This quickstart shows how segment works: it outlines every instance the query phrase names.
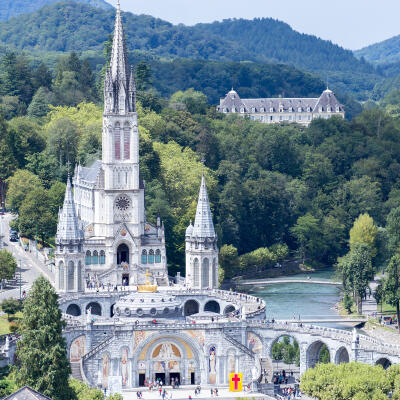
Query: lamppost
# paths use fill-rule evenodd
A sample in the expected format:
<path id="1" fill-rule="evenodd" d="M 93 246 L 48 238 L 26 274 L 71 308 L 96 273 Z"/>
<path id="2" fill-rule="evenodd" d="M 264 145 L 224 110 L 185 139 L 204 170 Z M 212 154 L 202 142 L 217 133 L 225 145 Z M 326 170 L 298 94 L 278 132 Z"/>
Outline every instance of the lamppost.
<path id="1" fill-rule="evenodd" d="M 36 258 L 38 257 L 38 253 L 37 238 L 37 222 L 35 225 L 35 244 L 36 254 Z"/>
<path id="2" fill-rule="evenodd" d="M 19 260 L 19 290 L 20 288 L 19 293 L 19 297 L 21 303 L 22 297 L 22 262 L 23 261 Z"/>

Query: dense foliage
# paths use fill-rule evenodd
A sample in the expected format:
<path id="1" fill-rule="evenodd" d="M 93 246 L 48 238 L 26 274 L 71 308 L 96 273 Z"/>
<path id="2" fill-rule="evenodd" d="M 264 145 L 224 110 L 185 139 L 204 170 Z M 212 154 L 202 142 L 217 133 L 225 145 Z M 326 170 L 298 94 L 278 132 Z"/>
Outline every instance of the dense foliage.
<path id="1" fill-rule="evenodd" d="M 398 385 L 400 372 L 398 365 L 392 366 L 386 371 L 380 366 L 373 366 L 352 362 L 338 365 L 330 364 L 319 364 L 314 368 L 308 370 L 302 375 L 301 382 L 301 390 L 308 395 L 319 400 L 384 400 L 388 398 L 389 392 L 393 392 L 392 399 L 400 399 L 399 383 Z"/>
<path id="2" fill-rule="evenodd" d="M 65 323 L 61 320 L 61 311 L 59 310 L 58 297 L 50 282 L 43 277 L 39 277 L 34 283 L 28 297 L 24 303 L 21 331 L 22 338 L 18 341 L 16 354 L 17 362 L 14 370 L 16 381 L 19 386 L 27 385 L 56 400 L 71 399 L 71 389 L 68 383 L 70 368 L 65 341 L 62 335 L 62 329 Z"/>
<path id="3" fill-rule="evenodd" d="M 149 56 L 155 55 L 170 59 L 183 58 L 226 61 L 284 63 L 317 73 L 325 80 L 328 75 L 330 84 L 338 91 L 355 93 L 364 100 L 382 78 L 373 67 L 362 59 L 358 60 L 351 52 L 331 43 L 310 35 L 300 34 L 283 22 L 268 18 L 250 20 L 226 20 L 209 24 L 199 24 L 194 26 L 174 25 L 165 21 L 145 15 L 135 15 L 125 12 L 123 16 L 129 49 L 144 52 Z M 62 2 L 48 5 L 33 13 L 23 15 L 0 24 L 0 42 L 19 49 L 41 51 L 95 51 L 99 54 L 105 41 L 112 32 L 114 24 L 114 11 L 93 8 L 85 4 Z"/>
<path id="4" fill-rule="evenodd" d="M 300 364 L 300 350 L 298 342 L 292 338 L 288 336 L 282 336 L 273 344 L 272 349 L 272 359 L 275 361 L 282 361 L 286 364 L 296 364 L 298 367 Z"/>
<path id="5" fill-rule="evenodd" d="M 59 0 L 37 0 L 33 1 L 29 0 L 2 0 L 0 4 L 0 20 L 6 20 L 14 16 L 26 13 L 32 12 L 41 8 L 46 5 L 47 5 L 55 2 Z M 111 9 L 112 7 L 109 3 L 103 0 L 73 0 L 75 1 L 84 3 L 90 5 L 94 7 L 98 7 L 106 9 Z"/>
<path id="6" fill-rule="evenodd" d="M 357 57 L 362 57 L 369 61 L 379 64 L 386 64 L 400 61 L 400 34 L 384 41 L 370 45 L 354 52 Z"/>

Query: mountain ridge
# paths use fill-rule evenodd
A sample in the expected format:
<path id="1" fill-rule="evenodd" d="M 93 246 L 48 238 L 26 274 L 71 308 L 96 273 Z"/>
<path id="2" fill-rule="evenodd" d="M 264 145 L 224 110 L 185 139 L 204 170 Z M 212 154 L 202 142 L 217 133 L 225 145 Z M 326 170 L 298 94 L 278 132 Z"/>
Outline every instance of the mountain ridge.
<path id="1" fill-rule="evenodd" d="M 394 63 L 400 61 L 400 34 L 380 42 L 375 43 L 353 52 L 359 58 L 364 57 L 368 61 L 375 64 L 385 64 Z"/>

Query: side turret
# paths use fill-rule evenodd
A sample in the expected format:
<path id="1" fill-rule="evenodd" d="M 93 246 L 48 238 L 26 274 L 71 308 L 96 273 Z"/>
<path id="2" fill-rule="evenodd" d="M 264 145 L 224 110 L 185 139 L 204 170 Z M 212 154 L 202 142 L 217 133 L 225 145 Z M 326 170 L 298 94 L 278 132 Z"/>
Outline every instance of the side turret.
<path id="1" fill-rule="evenodd" d="M 84 291 L 84 254 L 83 250 L 84 234 L 79 225 L 74 202 L 70 178 L 68 178 L 63 208 L 59 210 L 59 215 L 56 238 L 56 251 L 55 255 L 56 277 L 56 287 L 57 291 L 62 293 L 73 292 L 80 292 Z"/>
<path id="2" fill-rule="evenodd" d="M 203 173 L 200 189 L 194 225 L 191 222 L 186 231 L 185 239 L 186 259 L 186 282 L 189 287 L 196 288 L 218 288 L 218 257 L 217 236 L 215 232 L 212 217 L 208 196 L 205 178 Z"/>

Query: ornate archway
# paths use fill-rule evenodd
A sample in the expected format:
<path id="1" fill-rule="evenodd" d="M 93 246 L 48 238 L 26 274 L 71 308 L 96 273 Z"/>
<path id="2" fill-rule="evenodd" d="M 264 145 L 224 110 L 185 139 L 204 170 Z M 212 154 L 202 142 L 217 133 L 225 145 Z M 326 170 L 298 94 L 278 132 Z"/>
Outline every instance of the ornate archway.
<path id="1" fill-rule="evenodd" d="M 170 384 L 173 379 L 181 384 L 201 384 L 201 372 L 205 367 L 200 364 L 205 361 L 200 356 L 201 352 L 200 347 L 204 339 L 199 331 L 189 331 L 192 333 L 191 337 L 185 334 L 170 334 L 166 335 L 158 334 L 150 334 L 150 332 L 135 332 L 134 345 L 135 346 L 132 369 L 133 378 L 132 383 L 135 386 L 143 386 L 145 378 L 153 380 L 162 380 L 164 384 Z"/>
<path id="2" fill-rule="evenodd" d="M 313 368 L 316 364 L 321 362 L 323 363 L 330 362 L 330 355 L 328 346 L 320 340 L 318 340 L 309 345 L 306 354 L 306 368 Z"/>

